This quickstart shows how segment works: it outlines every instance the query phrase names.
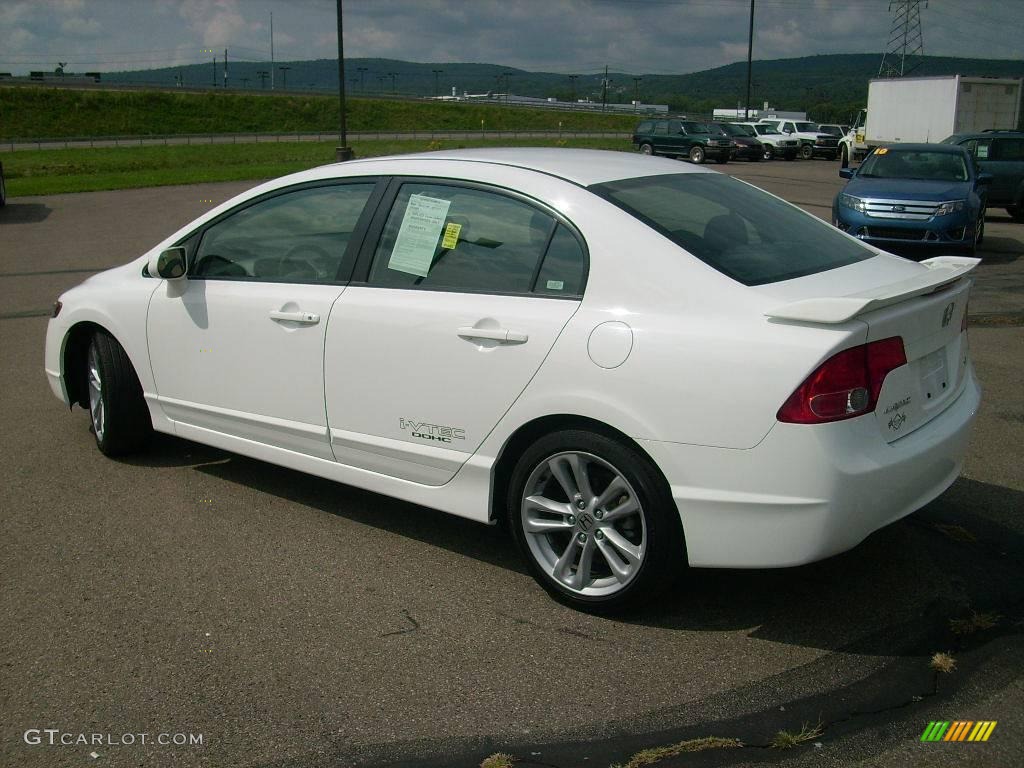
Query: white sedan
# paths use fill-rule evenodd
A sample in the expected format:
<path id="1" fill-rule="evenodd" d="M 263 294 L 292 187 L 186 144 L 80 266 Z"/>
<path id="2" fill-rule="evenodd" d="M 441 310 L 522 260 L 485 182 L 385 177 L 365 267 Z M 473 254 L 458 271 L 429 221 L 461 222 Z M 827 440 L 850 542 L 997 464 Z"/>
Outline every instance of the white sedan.
<path id="1" fill-rule="evenodd" d="M 574 607 L 616 609 L 651 596 L 684 566 L 746 568 L 794 566 L 843 551 L 941 494 L 957 478 L 981 395 L 968 353 L 966 322 L 973 259 L 940 257 L 919 264 L 879 252 L 770 194 L 719 173 L 660 158 L 584 150 L 491 149 L 371 159 L 321 167 L 263 184 L 210 211 L 126 265 L 98 274 L 60 297 L 47 331 L 45 367 L 53 392 L 66 404 L 88 408 L 97 445 L 108 456 L 139 450 L 156 430 L 480 521 L 508 524 L 538 582 Z"/>

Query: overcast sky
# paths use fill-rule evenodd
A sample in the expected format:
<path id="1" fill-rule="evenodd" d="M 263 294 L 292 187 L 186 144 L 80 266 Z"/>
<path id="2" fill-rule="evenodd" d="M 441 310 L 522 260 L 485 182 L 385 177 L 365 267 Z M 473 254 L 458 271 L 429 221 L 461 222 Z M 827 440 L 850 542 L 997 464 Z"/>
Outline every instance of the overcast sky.
<path id="1" fill-rule="evenodd" d="M 381 57 L 423 62 L 484 62 L 541 71 L 589 73 L 608 65 L 614 70 L 636 73 L 686 73 L 746 59 L 749 0 L 344 0 L 346 57 Z M 274 19 L 275 60 L 336 58 L 335 0 L 0 0 L 0 70 L 22 74 L 32 69 L 54 70 L 58 61 L 68 62 L 68 71 L 139 69 L 209 61 L 211 48 L 220 55 L 227 46 L 231 59 L 269 59 L 271 11 Z M 754 58 L 765 59 L 821 54 L 881 51 L 889 39 L 889 0 L 756 0 Z M 936 55 L 1023 59 L 1024 0 L 931 0 L 921 13 L 926 53 Z"/>

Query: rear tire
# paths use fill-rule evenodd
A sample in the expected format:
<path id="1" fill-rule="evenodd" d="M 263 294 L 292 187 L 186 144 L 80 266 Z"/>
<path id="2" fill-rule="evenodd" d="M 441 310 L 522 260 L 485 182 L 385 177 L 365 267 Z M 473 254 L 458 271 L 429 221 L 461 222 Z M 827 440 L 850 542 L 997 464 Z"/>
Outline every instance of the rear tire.
<path id="1" fill-rule="evenodd" d="M 762 154 L 762 158 L 767 161 L 774 159 L 775 152 L 773 147 L 770 145 L 764 145 Z"/>
<path id="2" fill-rule="evenodd" d="M 553 597 L 575 608 L 593 612 L 611 612 L 639 605 L 670 585 L 687 561 L 679 514 L 664 480 L 651 462 L 632 447 L 605 435 L 581 430 L 564 430 L 541 437 L 521 455 L 513 472 L 507 500 L 507 521 L 533 576 Z"/>
<path id="3" fill-rule="evenodd" d="M 705 160 L 705 153 L 703 148 L 699 146 L 694 146 L 689 150 L 688 156 L 690 161 L 695 164 L 702 164 Z"/>
<path id="4" fill-rule="evenodd" d="M 651 144 L 646 142 L 640 144 L 639 150 L 641 154 L 652 156 L 655 154 L 653 148 Z"/>
<path id="5" fill-rule="evenodd" d="M 137 375 L 124 349 L 111 335 L 104 331 L 96 331 L 87 350 L 85 375 L 88 394 L 91 426 L 98 447 L 106 456 L 117 456 L 138 452 L 146 446 L 152 434 L 152 422 Z"/>

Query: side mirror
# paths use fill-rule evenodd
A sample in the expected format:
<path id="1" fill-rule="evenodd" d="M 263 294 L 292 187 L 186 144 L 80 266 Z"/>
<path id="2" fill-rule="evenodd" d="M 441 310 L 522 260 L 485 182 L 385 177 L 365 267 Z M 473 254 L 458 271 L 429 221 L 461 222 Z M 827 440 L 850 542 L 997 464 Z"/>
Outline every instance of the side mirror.
<path id="1" fill-rule="evenodd" d="M 186 248 L 180 246 L 166 249 L 150 260 L 149 267 L 149 275 L 169 280 L 178 280 L 185 277 L 187 270 Z"/>
<path id="2" fill-rule="evenodd" d="M 977 185 L 987 185 L 991 183 L 994 177 L 991 173 L 979 173 L 977 177 Z"/>
<path id="3" fill-rule="evenodd" d="M 852 179 L 856 173 L 855 169 L 846 167 L 848 168 L 840 168 L 839 173 L 840 178 L 848 179 Z"/>

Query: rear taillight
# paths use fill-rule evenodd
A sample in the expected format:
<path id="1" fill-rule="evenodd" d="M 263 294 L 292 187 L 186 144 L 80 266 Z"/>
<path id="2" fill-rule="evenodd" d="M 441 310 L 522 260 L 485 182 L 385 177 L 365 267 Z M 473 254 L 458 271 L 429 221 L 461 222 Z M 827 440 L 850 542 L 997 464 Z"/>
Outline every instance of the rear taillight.
<path id="1" fill-rule="evenodd" d="M 874 411 L 883 382 L 887 373 L 907 363 L 902 338 L 892 337 L 841 351 L 830 358 L 815 370 L 792 394 L 778 412 L 777 419 L 783 422 L 805 424 L 826 423 L 855 417 Z"/>

